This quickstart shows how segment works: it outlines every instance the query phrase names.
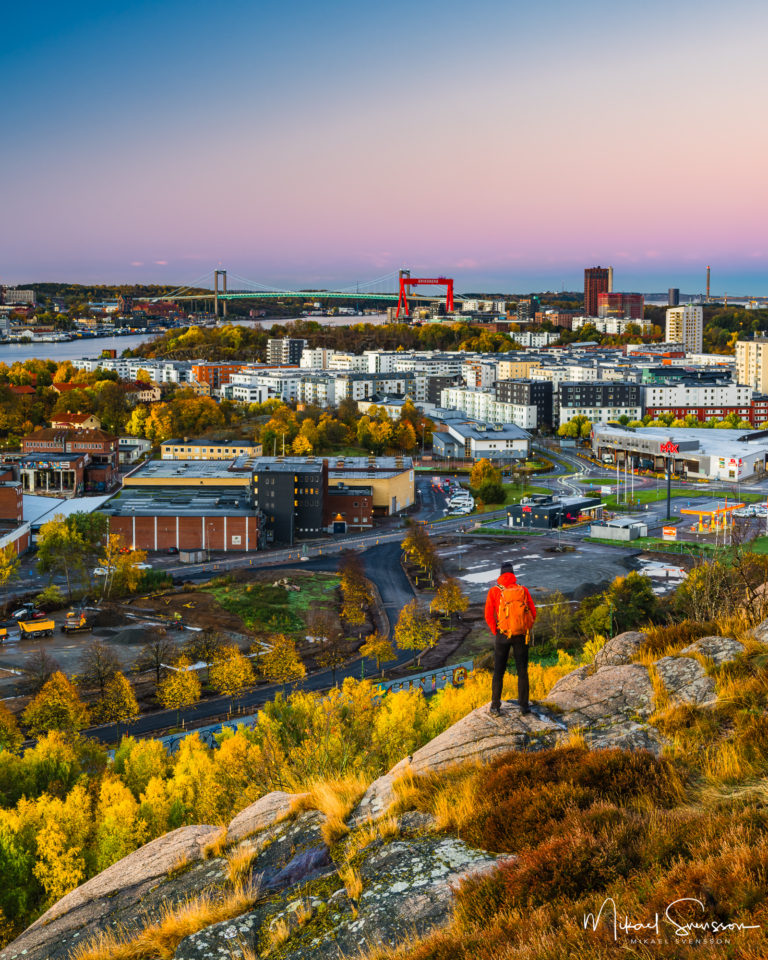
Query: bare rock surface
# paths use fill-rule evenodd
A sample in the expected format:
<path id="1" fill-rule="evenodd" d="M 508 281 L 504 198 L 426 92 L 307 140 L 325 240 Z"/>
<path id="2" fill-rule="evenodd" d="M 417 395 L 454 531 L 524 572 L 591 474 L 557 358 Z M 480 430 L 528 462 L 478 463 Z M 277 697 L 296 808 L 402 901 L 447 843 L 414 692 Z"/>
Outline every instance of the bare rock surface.
<path id="1" fill-rule="evenodd" d="M 274 791 L 262 797 L 236 815 L 229 825 L 227 833 L 227 842 L 231 843 L 269 827 L 281 818 L 287 815 L 294 801 L 300 799 L 300 795 L 279 791 Z"/>
<path id="2" fill-rule="evenodd" d="M 687 703 L 700 705 L 714 702 L 716 698 L 716 688 L 714 679 L 707 675 L 701 664 L 691 657 L 668 656 L 661 659 L 655 663 L 656 669 L 673 703 Z"/>
<path id="3" fill-rule="evenodd" d="M 735 660 L 746 649 L 742 643 L 732 638 L 713 636 L 708 636 L 695 641 L 681 651 L 680 655 L 690 656 L 696 654 L 706 657 L 718 665 Z"/>
<path id="4" fill-rule="evenodd" d="M 547 696 L 547 703 L 556 705 L 563 713 L 563 719 L 570 726 L 580 725 L 586 727 L 596 725 L 603 727 L 635 717 L 645 719 L 653 710 L 653 691 L 647 669 L 641 664 L 628 663 L 620 665 L 599 667 L 592 675 L 584 677 L 576 686 L 569 682 L 569 677 L 565 677 L 554 686 Z"/>
<path id="5" fill-rule="evenodd" d="M 595 657 L 594 663 L 597 668 L 605 666 L 613 666 L 630 663 L 634 655 L 647 638 L 647 634 L 635 631 L 626 631 L 607 641 L 597 653 Z"/>
<path id="6" fill-rule="evenodd" d="M 352 822 L 357 823 L 380 816 L 394 799 L 393 782 L 409 770 L 416 774 L 441 770 L 458 764 L 489 761 L 495 756 L 515 750 L 539 750 L 554 746 L 564 734 L 566 727 L 558 717 L 540 707 L 525 716 L 520 713 L 516 701 L 505 701 L 502 706 L 502 716 L 497 718 L 490 714 L 486 705 L 476 709 L 418 750 L 409 758 L 404 759 L 369 787 L 353 815 Z"/>

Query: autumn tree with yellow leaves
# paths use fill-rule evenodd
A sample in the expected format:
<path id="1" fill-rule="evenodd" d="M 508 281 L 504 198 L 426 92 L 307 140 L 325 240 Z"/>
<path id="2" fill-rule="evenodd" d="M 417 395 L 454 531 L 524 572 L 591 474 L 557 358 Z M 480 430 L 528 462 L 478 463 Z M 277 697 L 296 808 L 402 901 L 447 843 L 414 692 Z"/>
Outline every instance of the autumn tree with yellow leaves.
<path id="1" fill-rule="evenodd" d="M 270 682 L 286 684 L 300 680 L 306 675 L 306 669 L 298 654 L 295 642 L 284 634 L 276 634 L 271 639 L 271 649 L 262 656 L 260 664 L 260 670 L 264 678 Z"/>
<path id="2" fill-rule="evenodd" d="M 174 669 L 162 680 L 158 688 L 158 699 L 166 709 L 177 709 L 177 723 L 179 722 L 181 710 L 198 702 L 201 697 L 201 683 L 196 671 L 191 669 L 191 663 L 187 657 L 183 656 L 177 661 Z"/>
<path id="3" fill-rule="evenodd" d="M 441 614 L 445 621 L 449 622 L 454 614 L 465 612 L 469 606 L 469 599 L 462 589 L 458 581 L 454 578 L 447 578 L 439 586 L 435 596 L 432 600 L 430 606 L 431 611 Z"/>
<path id="4" fill-rule="evenodd" d="M 136 718 L 140 712 L 139 706 L 131 684 L 122 672 L 116 671 L 106 683 L 103 697 L 94 712 L 97 717 L 103 722 L 109 722 L 117 724 L 119 729 L 121 723 L 128 723 Z"/>
<path id="5" fill-rule="evenodd" d="M 378 632 L 374 632 L 367 637 L 366 642 L 360 647 L 360 654 L 364 657 L 376 660 L 377 671 L 381 671 L 381 664 L 398 659 L 391 642 L 385 635 Z"/>
<path id="6" fill-rule="evenodd" d="M 80 699 L 74 687 L 62 672 L 57 671 L 48 680 L 34 699 L 23 712 L 22 719 L 31 736 L 39 736 L 51 730 L 73 733 L 88 725 L 88 712 L 86 706 Z"/>
<path id="7" fill-rule="evenodd" d="M 440 624 L 430 616 L 428 612 L 420 608 L 417 601 L 413 600 L 402 608 L 394 632 L 395 642 L 400 649 L 418 651 L 417 662 L 419 666 L 424 652 L 437 644 L 440 636 Z"/>
<path id="8" fill-rule="evenodd" d="M 237 697 L 254 684 L 255 679 L 253 667 L 249 658 L 243 655 L 236 645 L 224 646 L 209 668 L 210 684 L 216 692 L 229 697 Z"/>

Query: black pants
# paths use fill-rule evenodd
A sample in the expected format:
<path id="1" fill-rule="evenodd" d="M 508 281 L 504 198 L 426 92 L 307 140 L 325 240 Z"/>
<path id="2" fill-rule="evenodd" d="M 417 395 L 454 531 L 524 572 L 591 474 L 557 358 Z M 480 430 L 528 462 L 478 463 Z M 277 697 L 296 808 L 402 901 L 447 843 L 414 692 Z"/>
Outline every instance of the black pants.
<path id="1" fill-rule="evenodd" d="M 529 701 L 528 659 L 528 646 L 523 635 L 508 637 L 497 633 L 495 637 L 494 664 L 494 670 L 492 684 L 492 706 L 500 707 L 504 677 L 509 659 L 510 650 L 513 650 L 518 680 L 518 700 L 521 709 L 527 709 Z"/>

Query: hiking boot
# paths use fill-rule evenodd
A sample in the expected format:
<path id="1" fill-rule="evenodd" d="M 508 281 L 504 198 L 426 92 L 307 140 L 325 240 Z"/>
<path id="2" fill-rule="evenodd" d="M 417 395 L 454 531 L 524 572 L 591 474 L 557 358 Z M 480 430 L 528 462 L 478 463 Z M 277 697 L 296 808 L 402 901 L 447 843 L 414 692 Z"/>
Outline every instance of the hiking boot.
<path id="1" fill-rule="evenodd" d="M 531 713 L 530 707 L 527 705 L 522 706 L 521 704 L 520 711 L 522 715 L 527 715 Z"/>
<path id="2" fill-rule="evenodd" d="M 489 708 L 490 715 L 495 717 L 499 717 L 503 714 L 500 707 L 492 704 Z"/>

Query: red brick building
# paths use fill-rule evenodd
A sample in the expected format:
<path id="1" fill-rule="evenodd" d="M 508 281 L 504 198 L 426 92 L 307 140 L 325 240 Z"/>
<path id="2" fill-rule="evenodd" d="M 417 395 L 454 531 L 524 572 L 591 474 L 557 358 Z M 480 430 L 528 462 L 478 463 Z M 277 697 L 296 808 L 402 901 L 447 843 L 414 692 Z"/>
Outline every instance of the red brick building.
<path id="1" fill-rule="evenodd" d="M 609 292 L 611 285 L 610 277 L 611 273 L 610 268 L 596 267 L 584 269 L 584 315 L 590 317 L 597 317 L 598 299 L 600 294 Z"/>
<path id="2" fill-rule="evenodd" d="M 373 527 L 373 487 L 348 487 L 341 483 L 327 487 L 324 503 L 323 526 L 329 533 L 341 533 L 366 530 Z"/>
<path id="3" fill-rule="evenodd" d="M 30 525 L 23 522 L 23 494 L 21 482 L 17 478 L 16 467 L 0 468 L 0 551 L 12 544 L 19 556 L 29 548 L 30 542 Z"/>
<path id="4" fill-rule="evenodd" d="M 183 550 L 204 550 L 220 552 L 239 552 L 254 551 L 260 548 L 260 522 L 248 487 L 205 487 L 196 488 L 125 487 L 118 497 L 107 502 L 102 509 L 109 518 L 109 531 L 120 535 L 135 549 L 162 551 L 172 548 Z"/>
<path id="5" fill-rule="evenodd" d="M 603 292 L 598 294 L 597 316 L 601 318 L 633 319 L 642 320 L 644 316 L 644 298 L 642 294 L 626 293 Z"/>
<path id="6" fill-rule="evenodd" d="M 21 478 L 25 492 L 69 497 L 91 492 L 106 492 L 112 490 L 119 482 L 119 468 L 118 437 L 99 429 L 70 429 L 42 428 L 22 439 Z"/>
<path id="7" fill-rule="evenodd" d="M 212 391 L 219 389 L 223 385 L 229 383 L 232 374 L 240 372 L 245 366 L 241 363 L 202 363 L 192 365 L 191 371 L 193 379 L 199 383 L 204 383 L 208 385 Z"/>

